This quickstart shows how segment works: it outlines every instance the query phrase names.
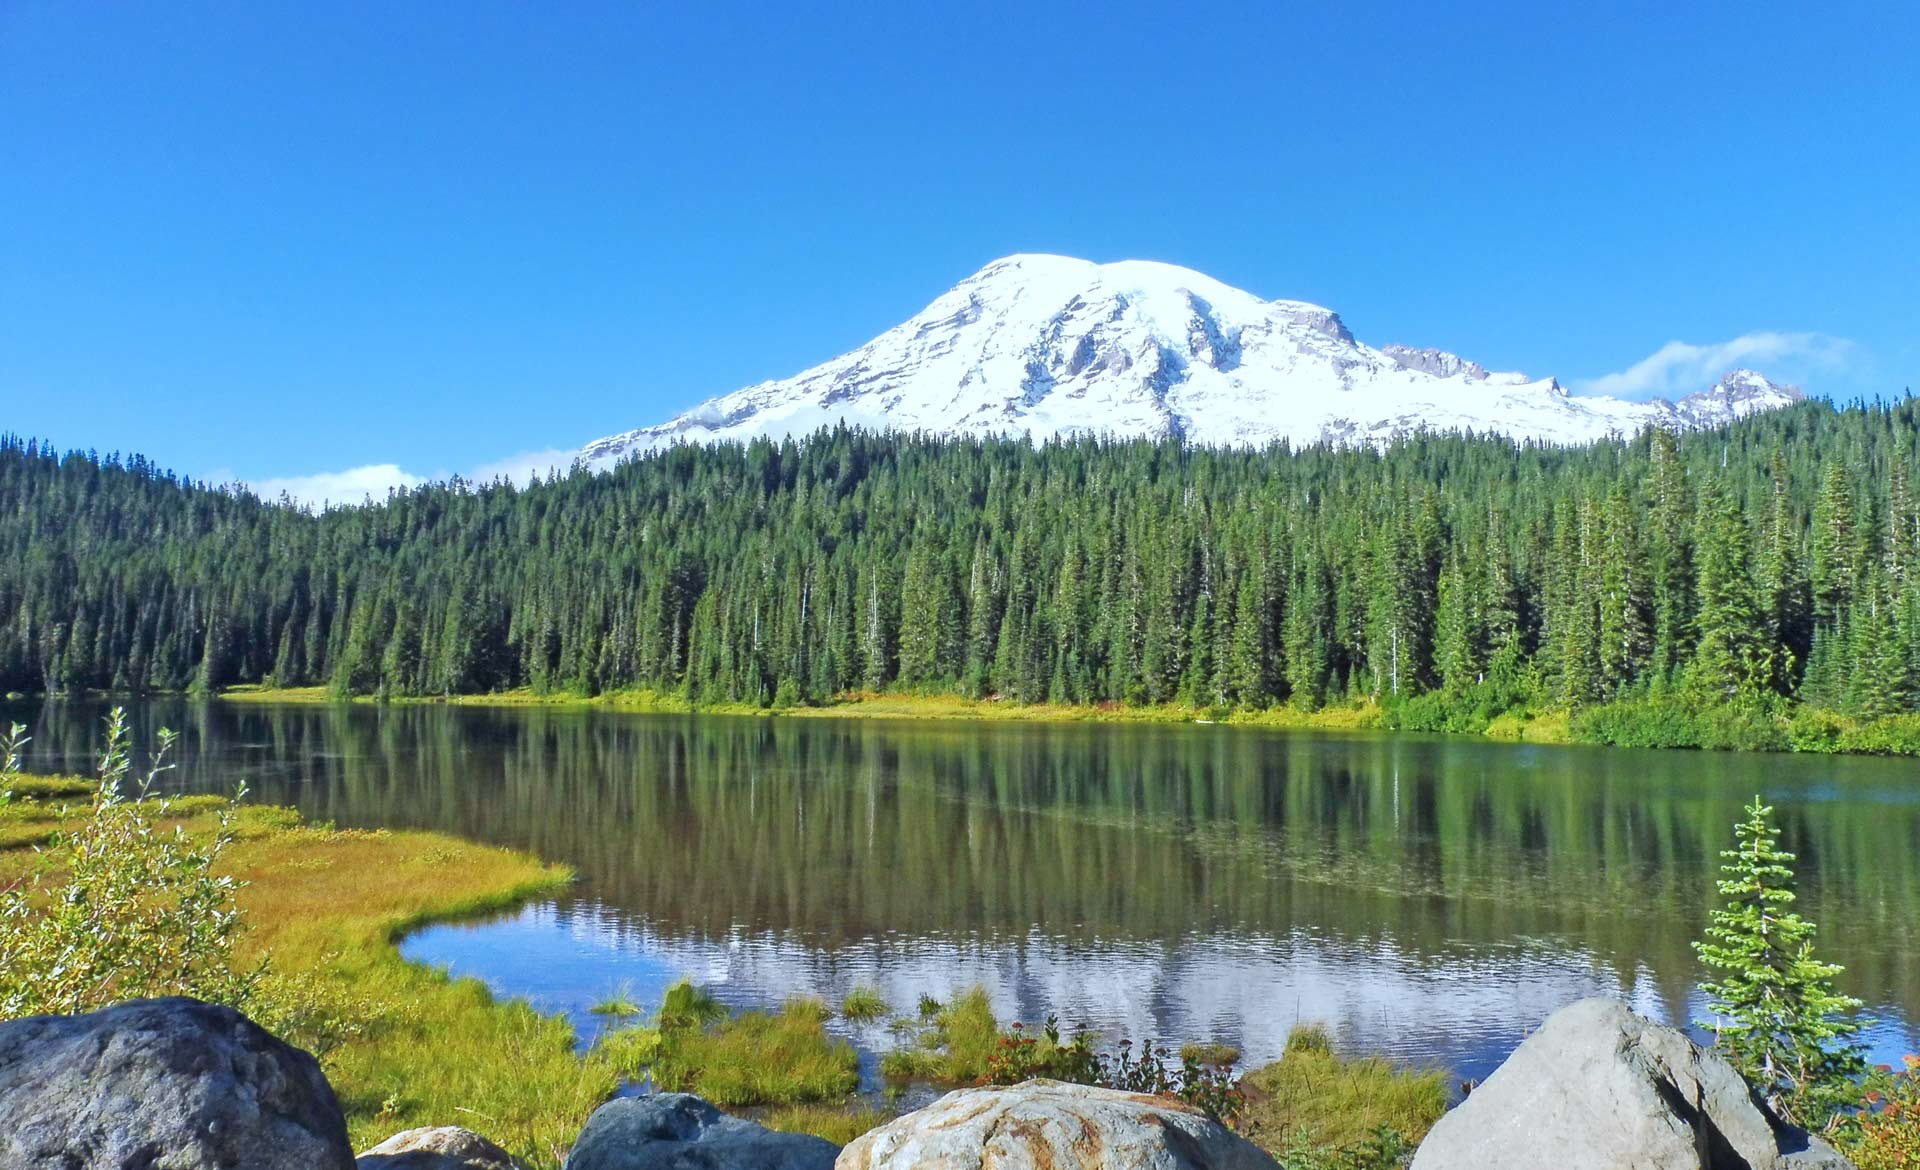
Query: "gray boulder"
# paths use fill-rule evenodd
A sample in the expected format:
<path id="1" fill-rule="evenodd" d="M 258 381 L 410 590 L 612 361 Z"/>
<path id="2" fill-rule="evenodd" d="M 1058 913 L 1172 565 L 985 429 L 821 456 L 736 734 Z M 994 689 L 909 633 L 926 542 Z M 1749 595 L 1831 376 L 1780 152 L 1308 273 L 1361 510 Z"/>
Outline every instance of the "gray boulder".
<path id="1" fill-rule="evenodd" d="M 754 1123 L 724 1114 L 707 1102 L 691 1094 L 671 1093 L 612 1100 L 592 1113 L 565 1163 L 565 1170 L 829 1170 L 833 1165 L 839 1147 L 818 1137 L 772 1131 Z"/>
<path id="2" fill-rule="evenodd" d="M 1722 1056 L 1699 1047 L 1678 1030 L 1648 1021 L 1614 1000 L 1587 999 L 1557 1011 L 1460 1105 L 1441 1119 L 1417 1150 L 1411 1170 L 1802 1170 L 1852 1170 L 1851 1163 L 1824 1142 L 1777 1119 Z"/>
<path id="3" fill-rule="evenodd" d="M 0 1024 L 0 1167 L 17 1170 L 355 1170 L 342 1111 L 313 1056 L 281 1042 L 234 1010 L 182 997 L 133 1002 L 85 1015 L 31 1017 Z"/>
<path id="4" fill-rule="evenodd" d="M 1278 1170 L 1271 1157 L 1200 1110 L 1174 1099 L 1037 1079 L 1009 1087 L 962 1090 L 947 1094 L 931 1105 L 861 1136 L 841 1151 L 835 1170 L 1198 1170 Z"/>
<path id="5" fill-rule="evenodd" d="M 478 1134 L 460 1127 L 419 1127 L 398 1133 L 358 1156 L 357 1170 L 518 1170 L 510 1155 L 502 1148 Z"/>

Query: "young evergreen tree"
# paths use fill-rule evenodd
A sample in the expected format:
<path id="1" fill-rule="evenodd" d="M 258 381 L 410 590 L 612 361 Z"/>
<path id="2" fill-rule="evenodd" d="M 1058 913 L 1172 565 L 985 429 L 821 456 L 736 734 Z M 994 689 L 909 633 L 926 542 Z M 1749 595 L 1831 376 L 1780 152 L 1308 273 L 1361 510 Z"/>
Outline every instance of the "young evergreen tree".
<path id="1" fill-rule="evenodd" d="M 1815 925 L 1794 911 L 1794 854 L 1780 849 L 1771 810 L 1756 797 L 1736 829 L 1736 847 L 1724 851 L 1718 891 L 1727 901 L 1712 913 L 1703 939 L 1694 945 L 1703 963 L 1719 976 L 1701 987 L 1714 1018 L 1701 1026 L 1711 1028 L 1732 1062 L 1781 1113 L 1810 1128 L 1824 1127 L 1838 1108 L 1857 1098 L 1853 1079 L 1865 1070 L 1862 1049 L 1852 1042 L 1859 1025 L 1848 1017 L 1862 1004 L 1836 991 L 1833 981 L 1843 968 L 1820 960 L 1813 952 Z"/>

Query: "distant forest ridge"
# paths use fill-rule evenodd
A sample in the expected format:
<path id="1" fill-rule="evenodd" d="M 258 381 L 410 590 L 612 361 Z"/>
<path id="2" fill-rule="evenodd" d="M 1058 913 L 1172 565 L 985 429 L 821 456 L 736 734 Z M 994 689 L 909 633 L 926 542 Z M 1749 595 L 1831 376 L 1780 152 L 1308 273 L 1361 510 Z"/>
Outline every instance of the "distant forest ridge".
<path id="1" fill-rule="evenodd" d="M 1702 434 L 1656 432 L 1569 450 L 1497 438 L 1429 434 L 1377 449 L 1210 450 L 1149 441 L 1028 442 L 824 432 L 808 440 L 678 448 L 532 485 L 432 485 L 319 515 L 170 477 L 145 460 L 64 454 L 16 437 L 0 442 L 0 689 L 32 691 L 214 689 L 251 682 L 397 695 L 652 688 L 703 702 L 786 704 L 889 688 L 1063 702 L 1187 703 L 1199 708 L 1317 707 L 1368 695 L 1389 704 L 1437 693 L 1485 710 L 1672 694 L 1709 702 L 1768 696 L 1867 717 L 1915 710 L 1920 690 L 1920 532 L 1914 492 L 1920 403 L 1837 407 L 1812 401 Z"/>

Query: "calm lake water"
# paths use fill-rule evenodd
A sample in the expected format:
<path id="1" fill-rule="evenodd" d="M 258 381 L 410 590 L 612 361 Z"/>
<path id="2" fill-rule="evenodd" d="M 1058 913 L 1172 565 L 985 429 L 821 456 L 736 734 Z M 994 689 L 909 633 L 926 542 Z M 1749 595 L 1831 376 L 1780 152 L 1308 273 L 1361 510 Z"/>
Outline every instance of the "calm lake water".
<path id="1" fill-rule="evenodd" d="M 1878 1018 L 1869 1035 L 1880 1060 L 1920 1046 L 1920 766 L 1910 761 L 1508 745 L 1461 739 L 1285 733 L 1207 726 L 1053 725 L 671 716 L 463 708 L 267 707 L 156 701 L 133 710 L 144 743 L 162 723 L 183 732 L 174 788 L 222 791 L 244 776 L 258 798 L 348 826 L 426 827 L 523 849 L 577 866 L 584 880 L 571 892 L 488 921 L 431 927 L 406 941 L 405 952 L 596 1026 L 585 1009 L 618 988 L 653 1003 L 670 980 L 690 975 L 736 1007 L 772 1005 L 801 992 L 836 1002 L 856 982 L 879 985 L 896 1009 L 982 983 L 1004 1016 L 1089 1025 L 1111 1036 L 1234 1042 L 1256 1063 L 1276 1056 L 1296 1020 L 1326 1021 L 1350 1051 L 1381 1052 L 1482 1077 L 1549 1011 L 1584 994 L 1612 994 L 1671 1022 L 1700 1013 L 1692 951 L 1739 808 L 1756 793 L 1776 807 L 1785 845 L 1801 855 L 1802 909 L 1820 924 L 1823 950 L 1849 967 L 1842 984 Z M 82 770 L 99 745 L 100 704 L 0 708 L 33 728 L 32 766 Z M 851 1033 L 871 1049 L 886 1042 L 878 1027 Z"/>

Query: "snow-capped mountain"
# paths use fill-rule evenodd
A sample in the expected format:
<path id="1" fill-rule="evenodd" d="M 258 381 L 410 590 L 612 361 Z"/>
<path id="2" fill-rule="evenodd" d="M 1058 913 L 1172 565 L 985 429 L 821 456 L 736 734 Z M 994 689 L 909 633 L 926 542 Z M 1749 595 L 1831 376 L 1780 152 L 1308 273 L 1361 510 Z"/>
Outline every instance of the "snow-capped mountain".
<path id="1" fill-rule="evenodd" d="M 1144 260 L 1102 264 L 1051 255 L 1017 255 L 989 264 L 904 323 L 849 353 L 784 380 L 766 382 L 714 398 L 665 423 L 597 440 L 581 452 L 594 465 L 675 442 L 804 435 L 839 422 L 870 429 L 962 434 L 1176 436 L 1189 443 L 1225 446 L 1379 442 L 1421 430 L 1493 432 L 1561 444 L 1586 442 L 1660 423 L 1677 427 L 1706 427 L 1797 401 L 1804 395 L 1747 370 L 1734 371 L 1713 388 L 1681 399 L 1640 402 L 1569 394 L 1555 379 L 1494 372 L 1445 351 L 1359 343 L 1333 311 L 1306 302 L 1262 299 L 1189 269 Z"/>

